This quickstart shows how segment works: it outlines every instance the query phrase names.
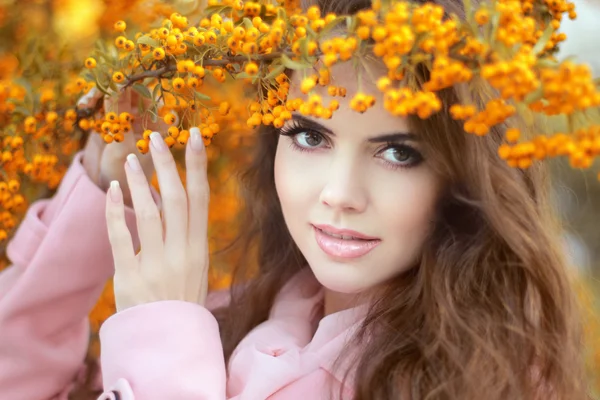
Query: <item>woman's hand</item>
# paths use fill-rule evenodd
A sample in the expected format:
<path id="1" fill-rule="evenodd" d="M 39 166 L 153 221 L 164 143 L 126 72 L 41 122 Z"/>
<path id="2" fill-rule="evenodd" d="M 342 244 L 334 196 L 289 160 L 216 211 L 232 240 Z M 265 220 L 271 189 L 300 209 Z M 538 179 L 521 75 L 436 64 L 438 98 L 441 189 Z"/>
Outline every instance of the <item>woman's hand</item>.
<path id="1" fill-rule="evenodd" d="M 150 152 L 157 174 L 162 200 L 163 213 L 162 217 L 151 193 L 148 181 L 142 170 L 137 157 L 131 153 L 127 158 L 125 169 L 135 211 L 141 247 L 141 251 L 136 255 L 131 236 L 125 223 L 122 191 L 116 181 L 111 182 L 107 195 L 106 214 L 108 229 L 115 265 L 114 288 L 117 311 L 145 303 L 167 300 L 180 300 L 204 305 L 208 287 L 208 255 L 207 228 L 209 189 L 206 168 L 206 154 L 204 144 L 198 128 L 192 128 L 186 150 L 186 173 L 187 193 L 180 179 L 174 159 L 160 134 L 155 132 L 151 136 Z"/>
<path id="2" fill-rule="evenodd" d="M 136 152 L 136 141 L 141 139 L 144 128 L 142 119 L 137 110 L 137 106 L 140 96 L 129 88 L 118 94 L 117 104 L 113 103 L 114 97 L 104 96 L 104 109 L 108 112 L 114 110 L 120 113 L 127 112 L 134 116 L 134 120 L 132 132 L 125 135 L 123 142 L 107 145 L 97 132 L 91 132 L 85 147 L 82 163 L 91 180 L 103 190 L 107 190 L 111 180 L 118 180 L 123 191 L 125 204 L 131 205 L 131 199 L 123 165 L 128 154 Z M 93 88 L 78 101 L 79 108 L 93 108 L 96 103 L 104 95 L 97 88 Z M 154 171 L 150 157 L 143 156 L 139 158 L 145 174 L 149 179 Z M 149 122 L 147 129 L 160 131 L 167 128 L 163 121 L 159 120 L 155 123 Z M 149 100 L 143 99 L 146 105 L 150 104 Z"/>

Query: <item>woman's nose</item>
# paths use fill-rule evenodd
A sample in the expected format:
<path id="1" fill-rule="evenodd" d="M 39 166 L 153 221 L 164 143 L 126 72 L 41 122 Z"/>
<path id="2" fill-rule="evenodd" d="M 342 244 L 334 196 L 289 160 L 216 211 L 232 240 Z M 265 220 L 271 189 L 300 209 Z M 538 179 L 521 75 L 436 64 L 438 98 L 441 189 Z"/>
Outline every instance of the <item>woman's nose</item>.
<path id="1" fill-rule="evenodd" d="M 336 165 L 331 165 L 328 171 L 323 171 L 323 175 L 325 182 L 320 195 L 320 200 L 322 204 L 340 211 L 363 212 L 366 208 L 368 201 L 368 197 L 366 185 L 366 179 L 363 178 L 363 171 L 359 167 L 348 165 L 348 163 L 339 163 Z"/>

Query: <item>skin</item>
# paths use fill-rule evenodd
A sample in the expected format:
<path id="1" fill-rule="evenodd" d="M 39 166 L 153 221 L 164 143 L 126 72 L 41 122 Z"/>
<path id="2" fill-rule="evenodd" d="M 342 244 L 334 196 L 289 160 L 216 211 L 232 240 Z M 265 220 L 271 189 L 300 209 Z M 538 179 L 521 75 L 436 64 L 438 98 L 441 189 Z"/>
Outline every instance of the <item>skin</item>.
<path id="1" fill-rule="evenodd" d="M 418 262 L 423 244 L 431 228 L 435 207 L 441 191 L 441 182 L 425 159 L 414 164 L 422 150 L 417 131 L 411 133 L 406 120 L 391 115 L 383 107 L 383 95 L 372 85 L 365 85 L 363 91 L 377 96 L 375 106 L 362 115 L 350 108 L 350 100 L 357 91 L 356 72 L 350 64 L 344 63 L 333 67 L 332 75 L 348 89 L 347 98 L 339 98 L 340 108 L 330 120 L 308 117 L 312 122 L 323 125 L 322 129 L 312 127 L 307 131 L 307 124 L 301 123 L 294 136 L 281 136 L 278 144 L 275 163 L 275 182 L 285 221 L 292 236 L 318 280 L 325 288 L 325 315 L 351 307 L 360 302 L 358 294 L 372 296 L 393 277 L 408 270 Z M 358 258 L 338 258 L 327 254 L 318 246 L 312 224 L 326 224 L 343 229 L 349 229 L 381 239 L 381 243 L 369 253 Z M 398 132 L 415 134 L 415 138 L 408 140 L 399 139 L 391 143 L 369 143 L 370 138 Z M 291 80 L 290 99 L 303 96 L 299 91 L 301 74 Z M 326 87 L 317 87 L 316 92 L 321 95 L 325 105 L 332 99 L 326 94 Z M 288 121 L 282 131 L 289 131 L 297 125 Z M 297 146 L 309 151 L 298 151 Z M 331 134 L 324 133 L 326 128 Z"/>

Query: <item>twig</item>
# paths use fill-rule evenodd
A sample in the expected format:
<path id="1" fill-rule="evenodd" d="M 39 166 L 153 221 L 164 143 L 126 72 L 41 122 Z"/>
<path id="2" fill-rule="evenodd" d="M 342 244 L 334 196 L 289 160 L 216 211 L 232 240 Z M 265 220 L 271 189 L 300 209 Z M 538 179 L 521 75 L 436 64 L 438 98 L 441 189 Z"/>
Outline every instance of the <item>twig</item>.
<path id="1" fill-rule="evenodd" d="M 213 59 L 204 61 L 202 66 L 223 66 L 232 63 L 241 63 L 246 62 L 250 59 L 256 61 L 268 61 L 279 58 L 283 55 L 290 56 L 294 56 L 294 53 L 290 52 L 276 52 L 255 56 L 250 58 L 246 55 L 239 55 L 221 59 Z M 133 85 L 135 82 L 143 80 L 147 78 L 157 78 L 167 73 L 176 71 L 178 67 L 174 64 L 170 64 L 155 70 L 147 71 L 134 75 L 131 75 L 123 84 L 123 89 Z"/>

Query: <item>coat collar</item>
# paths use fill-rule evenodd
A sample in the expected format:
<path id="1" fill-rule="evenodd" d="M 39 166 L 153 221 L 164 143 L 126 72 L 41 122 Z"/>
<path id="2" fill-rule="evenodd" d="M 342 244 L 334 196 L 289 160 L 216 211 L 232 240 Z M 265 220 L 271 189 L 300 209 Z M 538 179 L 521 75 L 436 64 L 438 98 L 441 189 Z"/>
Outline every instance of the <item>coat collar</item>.
<path id="1" fill-rule="evenodd" d="M 349 371 L 347 382 L 353 382 L 352 354 L 345 350 L 348 341 L 359 327 L 367 312 L 367 304 L 337 312 L 323 317 L 324 289 L 309 268 L 305 268 L 291 278 L 284 286 L 276 297 L 268 320 L 253 329 L 240 343 L 232 355 L 229 364 L 229 372 L 228 395 L 234 397 L 237 393 L 240 399 L 245 399 L 245 393 L 249 393 L 248 398 L 267 398 L 282 387 L 321 367 L 342 383 L 346 371 Z M 337 369 L 333 369 L 335 360 L 343 351 L 346 356 Z"/>

